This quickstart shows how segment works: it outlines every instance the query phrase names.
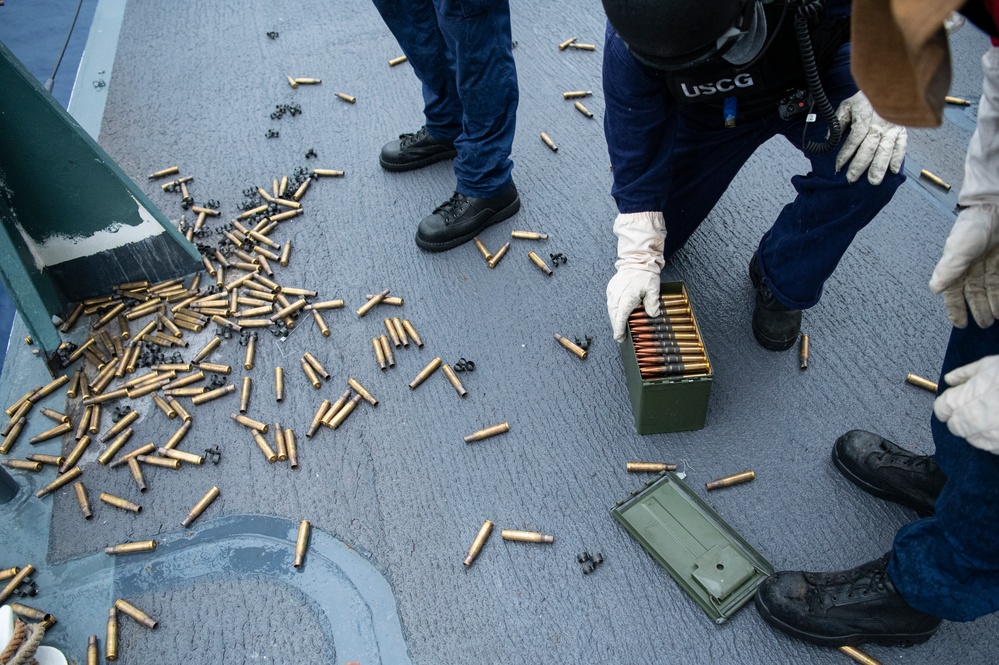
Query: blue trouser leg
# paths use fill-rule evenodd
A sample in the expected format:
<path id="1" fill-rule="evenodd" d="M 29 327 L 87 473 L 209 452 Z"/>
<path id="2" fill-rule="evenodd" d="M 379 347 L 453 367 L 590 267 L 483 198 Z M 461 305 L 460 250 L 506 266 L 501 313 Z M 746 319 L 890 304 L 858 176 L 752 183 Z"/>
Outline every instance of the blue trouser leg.
<path id="1" fill-rule="evenodd" d="M 953 434 L 934 416 L 930 422 L 936 448 L 935 459 L 948 478 L 935 506 L 935 516 L 917 521 L 900 529 L 895 538 L 887 573 L 909 606 L 951 621 L 968 621 L 999 610 L 999 455 L 977 449 Z M 972 323 L 965 329 L 953 329 L 944 360 L 939 385 L 941 390 L 947 388 L 942 378 L 947 372 L 987 356 L 999 354 L 999 322 L 984 330 Z"/>
<path id="2" fill-rule="evenodd" d="M 375 6 L 407 57 L 422 85 L 425 104 L 424 110 L 426 128 L 430 135 L 438 139 L 456 139 L 461 132 L 463 111 L 455 80 L 453 54 L 449 51 L 443 35 L 438 25 L 437 13 L 432 0 L 372 0 Z"/>

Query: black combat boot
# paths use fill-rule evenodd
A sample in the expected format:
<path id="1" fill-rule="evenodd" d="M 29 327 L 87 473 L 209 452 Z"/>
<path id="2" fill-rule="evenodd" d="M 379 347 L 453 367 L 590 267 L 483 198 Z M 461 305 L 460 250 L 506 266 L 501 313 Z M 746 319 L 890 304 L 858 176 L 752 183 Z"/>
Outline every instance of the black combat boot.
<path id="1" fill-rule="evenodd" d="M 876 434 L 861 430 L 851 430 L 836 440 L 832 452 L 833 463 L 845 477 L 865 491 L 880 498 L 898 503 L 914 509 L 923 517 L 933 515 L 935 501 L 946 481 L 946 477 L 931 456 L 920 456 L 910 452 Z"/>
<path id="2" fill-rule="evenodd" d="M 773 627 L 799 639 L 828 647 L 851 646 L 870 642 L 887 645 L 910 645 L 924 642 L 934 634 L 941 623 L 941 619 L 911 608 L 899 594 L 886 571 L 889 554 L 848 571 L 829 573 L 813 573 L 793 571 L 778 572 L 763 582 L 757 591 L 755 603 L 763 619 Z"/>
<path id="3" fill-rule="evenodd" d="M 383 146 L 380 156 L 380 164 L 384 169 L 396 172 L 412 170 L 446 159 L 454 158 L 457 154 L 453 141 L 436 139 L 429 135 L 425 127 L 421 127 L 416 133 L 400 135 L 398 139 L 389 142 Z"/>
<path id="4" fill-rule="evenodd" d="M 800 331 L 802 314 L 800 310 L 789 308 L 780 303 L 763 283 L 755 252 L 749 264 L 749 275 L 756 291 L 755 306 L 752 319 L 752 329 L 754 336 L 760 345 L 769 350 L 782 351 L 791 347 L 797 339 Z"/>
<path id="5" fill-rule="evenodd" d="M 477 198 L 455 193 L 432 213 L 420 222 L 416 235 L 416 244 L 425 251 L 437 252 L 447 250 L 460 245 L 470 240 L 487 227 L 510 217 L 520 209 L 520 198 L 513 181 L 497 196 L 489 198 Z"/>

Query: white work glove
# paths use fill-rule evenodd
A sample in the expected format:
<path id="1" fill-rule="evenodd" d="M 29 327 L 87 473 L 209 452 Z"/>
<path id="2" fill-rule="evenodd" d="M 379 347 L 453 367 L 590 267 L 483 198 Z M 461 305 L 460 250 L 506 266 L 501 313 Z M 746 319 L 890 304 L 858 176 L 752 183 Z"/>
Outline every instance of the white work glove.
<path id="1" fill-rule="evenodd" d="M 948 429 L 955 435 L 963 438 L 976 448 L 999 454 L 999 356 L 993 355 L 955 369 L 944 376 L 944 381 L 951 387 L 941 393 L 934 403 L 934 412 L 938 419 L 947 424 Z"/>
<path id="2" fill-rule="evenodd" d="M 623 343 L 629 315 L 642 303 L 648 316 L 658 316 L 660 312 L 660 274 L 665 262 L 663 254 L 666 231 L 662 212 L 642 212 L 638 213 L 619 214 L 614 223 L 614 232 L 618 239 L 618 259 L 615 265 L 617 272 L 609 282 L 606 290 L 608 314 L 612 325 L 614 340 Z"/>
<path id="3" fill-rule="evenodd" d="M 946 241 L 942 256 L 935 268 L 928 286 L 932 292 L 943 294 L 948 316 L 954 326 L 964 329 L 967 325 L 967 309 L 971 310 L 972 315 L 979 328 L 989 328 L 999 316 L 999 207 L 992 205 L 973 205 L 961 210 Z"/>
<path id="4" fill-rule="evenodd" d="M 869 183 L 876 186 L 880 185 L 889 167 L 894 175 L 899 173 L 905 153 L 907 141 L 907 133 L 904 127 L 888 122 L 876 113 L 867 98 L 861 91 L 841 103 L 836 113 L 844 132 L 849 126 L 849 132 L 836 158 L 835 166 L 837 173 L 849 162 L 846 176 L 849 183 L 857 182 L 866 169 Z"/>

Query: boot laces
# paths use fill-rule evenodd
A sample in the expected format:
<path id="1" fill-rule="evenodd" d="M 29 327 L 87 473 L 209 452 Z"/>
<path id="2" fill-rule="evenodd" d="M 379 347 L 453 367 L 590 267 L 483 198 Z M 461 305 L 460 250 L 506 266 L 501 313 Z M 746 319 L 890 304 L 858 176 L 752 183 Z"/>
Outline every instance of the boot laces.
<path id="1" fill-rule="evenodd" d="M 400 147 L 404 149 L 427 138 L 428 136 L 425 127 L 421 127 L 416 133 L 406 133 L 399 135 L 400 143 Z"/>
<path id="2" fill-rule="evenodd" d="M 907 467 L 913 467 L 918 470 L 928 470 L 930 466 L 931 456 L 920 456 L 907 451 L 892 451 L 882 447 L 882 452 L 878 454 L 877 458 L 880 463 L 887 459 L 892 462 L 899 463 Z"/>
<path id="3" fill-rule="evenodd" d="M 824 582 L 814 581 L 816 598 L 827 596 L 834 602 L 838 601 L 841 596 L 851 599 L 859 595 L 865 596 L 874 591 L 879 591 L 886 588 L 886 570 L 888 555 L 880 559 L 869 563 L 856 569 L 838 574 L 830 575 Z"/>
<path id="4" fill-rule="evenodd" d="M 467 196 L 455 192 L 450 198 L 434 210 L 434 214 L 438 214 L 443 218 L 445 225 L 455 220 L 463 214 L 468 206 Z"/>

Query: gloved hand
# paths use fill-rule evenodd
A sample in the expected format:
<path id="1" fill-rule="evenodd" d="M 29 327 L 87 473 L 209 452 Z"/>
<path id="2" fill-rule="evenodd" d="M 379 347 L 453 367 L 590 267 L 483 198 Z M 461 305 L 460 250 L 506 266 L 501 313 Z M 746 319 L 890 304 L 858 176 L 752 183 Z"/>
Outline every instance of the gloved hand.
<path id="1" fill-rule="evenodd" d="M 638 213 L 619 214 L 614 223 L 614 232 L 618 239 L 618 259 L 615 265 L 617 272 L 607 285 L 607 306 L 615 340 L 623 343 L 629 315 L 640 305 L 644 303 L 645 312 L 652 317 L 660 314 L 660 274 L 665 262 L 664 258 L 665 222 L 662 212 L 642 212 Z"/>
<path id="2" fill-rule="evenodd" d="M 835 166 L 837 173 L 850 161 L 846 176 L 849 183 L 857 182 L 866 169 L 869 181 L 874 186 L 880 185 L 889 167 L 894 175 L 899 173 L 905 153 L 907 141 L 906 128 L 886 121 L 876 113 L 864 93 L 859 92 L 841 103 L 836 113 L 844 132 L 849 126 L 849 132 L 836 158 Z"/>
<path id="3" fill-rule="evenodd" d="M 943 294 L 949 320 L 958 328 L 965 328 L 967 324 L 967 309 L 970 309 L 976 323 L 983 328 L 990 327 L 999 316 L 999 207 L 992 205 L 973 205 L 961 210 L 946 242 L 942 256 L 935 268 L 929 284 L 930 291 Z"/>
<path id="4" fill-rule="evenodd" d="M 986 451 L 999 453 L 999 356 L 994 355 L 983 358 L 973 363 L 957 368 L 944 376 L 944 381 L 951 386 L 934 401 L 934 412 L 939 420 L 946 423 L 952 433 L 967 440 L 969 444 Z"/>

